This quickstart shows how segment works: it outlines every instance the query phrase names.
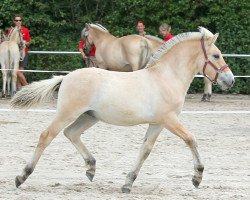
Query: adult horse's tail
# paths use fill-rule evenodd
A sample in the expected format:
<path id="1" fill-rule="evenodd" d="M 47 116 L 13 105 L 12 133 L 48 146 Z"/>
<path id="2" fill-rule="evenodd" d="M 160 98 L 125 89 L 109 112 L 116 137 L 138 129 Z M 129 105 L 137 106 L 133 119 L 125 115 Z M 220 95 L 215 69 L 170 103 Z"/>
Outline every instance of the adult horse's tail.
<path id="1" fill-rule="evenodd" d="M 151 55 L 152 54 L 150 45 L 148 41 L 146 40 L 141 40 L 140 47 L 142 51 L 140 55 L 140 59 L 139 68 L 140 69 L 146 68 L 145 67 L 149 60 Z"/>
<path id="2" fill-rule="evenodd" d="M 27 109 L 31 107 L 50 100 L 53 98 L 53 94 L 56 89 L 60 87 L 62 81 L 64 76 L 54 76 L 53 78 L 36 82 L 34 82 L 31 84 L 24 87 L 18 92 L 16 94 L 12 99 L 11 102 L 11 106 L 15 108 L 25 108 Z"/>

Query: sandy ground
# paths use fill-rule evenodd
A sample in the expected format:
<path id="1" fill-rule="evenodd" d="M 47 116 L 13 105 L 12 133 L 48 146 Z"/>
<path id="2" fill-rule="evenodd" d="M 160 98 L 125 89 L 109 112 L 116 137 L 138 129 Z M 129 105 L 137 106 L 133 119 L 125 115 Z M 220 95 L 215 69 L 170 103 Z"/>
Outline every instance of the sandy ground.
<path id="1" fill-rule="evenodd" d="M 27 161 L 29 161 L 35 149 L 40 133 L 50 122 L 54 118 L 55 112 L 34 112 L 20 111 L 12 112 L 8 111 L 9 105 L 9 100 L 0 100 L 0 157 L 0 199 L 22 200 L 39 199 L 43 200 L 61 199 L 66 200 L 79 199 L 99 199 L 103 200 L 118 199 L 169 199 L 173 200 L 194 199 L 227 199 L 250 199 L 250 114 L 234 113 L 181 113 L 181 119 L 187 128 L 195 134 L 198 144 L 203 163 L 205 167 L 203 181 L 198 189 L 195 189 L 191 182 L 193 171 L 192 155 L 184 142 L 166 130 L 161 133 L 150 155 L 144 164 L 130 194 L 123 194 L 120 189 L 124 183 L 126 175 L 135 161 L 147 127 L 146 124 L 132 127 L 120 127 L 99 123 L 82 135 L 82 139 L 97 161 L 96 177 L 90 183 L 85 174 L 84 161 L 69 141 L 60 133 L 46 150 L 42 156 L 34 172 L 20 188 L 16 188 L 14 182 L 15 176 L 20 174 Z M 250 111 L 250 96 L 236 95 L 214 95 L 210 103 L 199 102 L 201 95 L 187 95 L 184 111 Z M 55 102 L 41 107 L 43 109 L 55 109 Z"/>

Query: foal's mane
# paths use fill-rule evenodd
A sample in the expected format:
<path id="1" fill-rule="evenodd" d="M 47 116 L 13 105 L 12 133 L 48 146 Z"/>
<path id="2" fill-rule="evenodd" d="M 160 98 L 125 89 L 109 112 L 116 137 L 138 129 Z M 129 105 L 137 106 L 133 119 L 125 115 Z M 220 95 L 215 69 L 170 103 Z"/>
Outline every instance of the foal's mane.
<path id="1" fill-rule="evenodd" d="M 200 40 L 203 36 L 204 38 L 205 39 L 210 38 L 214 36 L 211 32 L 203 27 L 200 27 L 198 28 L 200 32 L 188 32 L 179 34 L 169 40 L 165 43 L 151 56 L 149 61 L 145 68 L 149 68 L 153 66 L 156 62 L 158 62 L 161 56 L 165 54 L 175 45 L 184 41 L 193 40 Z"/>
<path id="2" fill-rule="evenodd" d="M 101 31 L 105 32 L 109 32 L 105 27 L 100 24 L 96 23 L 94 24 L 90 24 L 89 23 L 90 27 L 95 28 Z"/>

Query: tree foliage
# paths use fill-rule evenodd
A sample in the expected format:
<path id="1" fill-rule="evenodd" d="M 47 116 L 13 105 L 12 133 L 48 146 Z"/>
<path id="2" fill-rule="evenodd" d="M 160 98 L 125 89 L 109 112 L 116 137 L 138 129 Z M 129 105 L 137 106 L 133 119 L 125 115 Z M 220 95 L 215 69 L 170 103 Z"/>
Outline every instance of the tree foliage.
<path id="1" fill-rule="evenodd" d="M 196 31 L 198 26 L 204 26 L 214 33 L 219 32 L 220 36 L 217 42 L 217 46 L 226 54 L 249 54 L 249 47 L 250 18 L 249 16 L 250 4 L 249 0 L 219 0 L 215 1 L 209 0 L 181 0 L 177 1 L 171 0 L 167 1 L 151 0 L 115 0 L 111 1 L 103 0 L 66 0 L 68 1 L 54 0 L 49 1 L 43 0 L 1 0 L 0 11 L 0 27 L 5 30 L 12 25 L 12 19 L 13 15 L 19 13 L 23 15 L 23 25 L 27 26 L 30 30 L 32 39 L 31 43 L 30 50 L 73 51 L 77 51 L 77 46 L 80 40 L 80 33 L 86 22 L 90 22 L 99 23 L 106 27 L 113 35 L 120 36 L 136 33 L 136 22 L 141 19 L 145 21 L 147 32 L 153 35 L 159 35 L 158 28 L 160 24 L 164 22 L 169 23 L 172 27 L 172 33 L 175 35 L 183 32 Z M 81 67 L 80 62 L 80 55 L 35 55 L 30 55 L 29 69 L 48 70 L 73 70 Z M 249 58 L 225 58 L 230 65 L 233 72 L 238 75 L 250 75 L 250 71 Z M 250 78 L 237 78 L 235 86 L 229 92 L 236 93 L 250 94 Z M 191 86 L 189 92 L 201 92 L 203 88 L 203 81 L 200 79 L 195 79 Z M 27 73 L 29 81 L 37 80 L 51 76 L 51 74 L 31 73 Z M 220 92 L 219 88 L 215 87 L 215 91 Z"/>

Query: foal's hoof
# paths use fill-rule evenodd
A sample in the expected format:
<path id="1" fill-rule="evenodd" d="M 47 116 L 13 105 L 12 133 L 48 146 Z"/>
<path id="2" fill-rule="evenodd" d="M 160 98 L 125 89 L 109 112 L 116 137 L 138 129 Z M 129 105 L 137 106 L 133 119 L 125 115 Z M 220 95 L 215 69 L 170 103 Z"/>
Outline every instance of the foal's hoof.
<path id="1" fill-rule="evenodd" d="M 17 188 L 24 182 L 22 177 L 20 176 L 16 176 L 15 180 L 15 184 Z"/>
<path id="2" fill-rule="evenodd" d="M 131 190 L 132 189 L 128 188 L 125 184 L 121 189 L 123 193 L 129 194 Z"/>
<path id="3" fill-rule="evenodd" d="M 192 182 L 195 187 L 198 188 L 198 187 L 200 183 L 199 181 L 194 178 L 192 178 Z"/>
<path id="4" fill-rule="evenodd" d="M 94 176 L 95 175 L 87 171 L 86 174 L 86 175 L 91 182 L 93 181 Z"/>

